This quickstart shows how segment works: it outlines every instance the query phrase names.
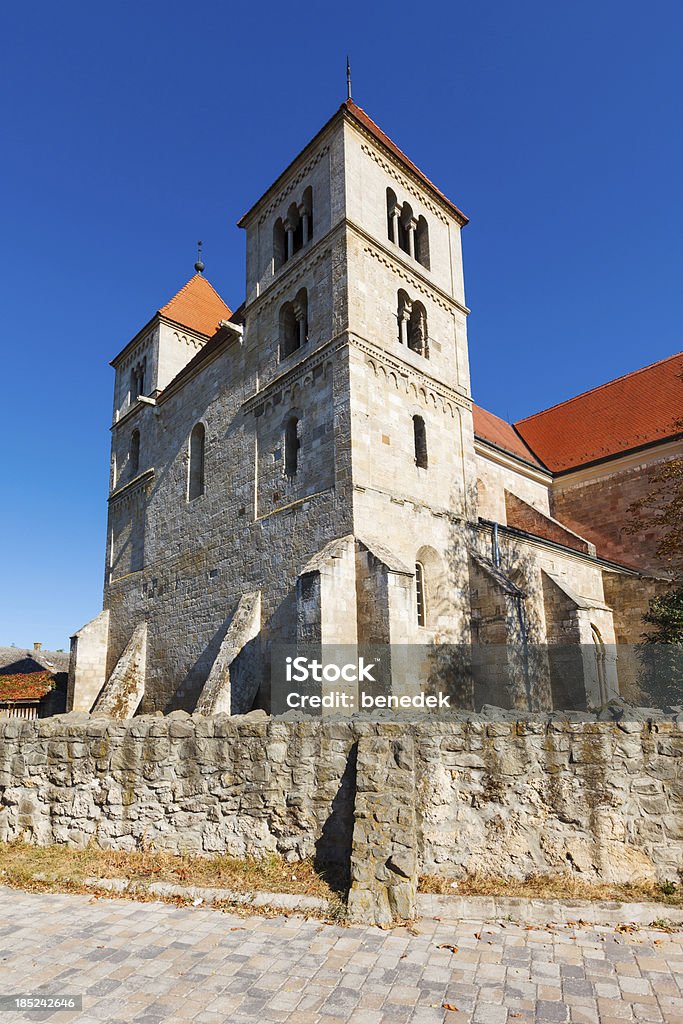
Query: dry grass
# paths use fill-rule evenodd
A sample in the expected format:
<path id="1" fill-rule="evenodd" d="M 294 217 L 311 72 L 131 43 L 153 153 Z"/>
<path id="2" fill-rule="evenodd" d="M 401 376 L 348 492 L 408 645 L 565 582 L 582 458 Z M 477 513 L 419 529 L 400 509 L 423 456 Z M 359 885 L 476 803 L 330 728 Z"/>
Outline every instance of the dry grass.
<path id="1" fill-rule="evenodd" d="M 34 886 L 71 884 L 82 886 L 86 878 L 117 879 L 146 883 L 163 881 L 175 884 L 222 888 L 245 894 L 260 892 L 286 893 L 318 897 L 332 901 L 337 898 L 330 884 L 315 869 L 311 860 L 288 865 L 280 856 L 270 855 L 261 859 L 242 859 L 222 855 L 210 856 L 176 855 L 148 850 L 133 852 L 107 851 L 90 846 L 85 849 L 77 849 L 61 845 L 36 846 L 20 842 L 0 843 L 0 882 L 25 888 Z"/>
<path id="2" fill-rule="evenodd" d="M 683 885 L 679 884 L 672 888 L 671 883 L 662 885 L 652 882 L 618 884 L 614 883 L 592 883 L 564 875 L 551 876 L 533 875 L 521 880 L 474 874 L 463 878 L 446 879 L 435 876 L 422 876 L 419 881 L 419 892 L 444 895 L 471 896 L 492 896 L 534 898 L 561 900 L 573 899 L 596 900 L 617 900 L 625 902 L 655 902 L 672 906 L 683 906 Z"/>

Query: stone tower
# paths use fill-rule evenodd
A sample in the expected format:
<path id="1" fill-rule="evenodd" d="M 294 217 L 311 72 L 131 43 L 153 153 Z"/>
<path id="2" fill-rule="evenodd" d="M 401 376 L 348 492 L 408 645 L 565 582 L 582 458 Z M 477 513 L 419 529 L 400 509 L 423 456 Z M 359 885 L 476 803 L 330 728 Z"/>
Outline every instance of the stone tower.
<path id="1" fill-rule="evenodd" d="M 199 272 L 140 330 L 113 361 L 116 373 L 104 610 L 73 637 L 69 706 L 126 714 L 179 707 L 239 712 L 270 704 L 270 673 L 276 644 L 392 644 L 384 677 L 393 687 L 433 676 L 425 651 L 453 677 L 450 646 L 476 642 L 501 648 L 494 675 L 503 680 L 495 696 L 484 678 L 481 703 L 492 697 L 506 706 L 537 707 L 549 705 L 553 666 L 530 675 L 528 647 L 571 630 L 583 642 L 593 626 L 607 645 L 614 634 L 595 548 L 551 518 L 553 475 L 524 448 L 511 426 L 489 416 L 489 436 L 473 432 L 461 242 L 467 219 L 352 100 L 347 100 L 243 217 L 247 255 L 245 300 L 234 314 Z M 614 670 L 602 654 L 594 686 L 579 673 L 573 707 L 615 690 Z M 479 519 L 476 504 L 483 495 L 494 513 Z M 400 664 L 399 650 L 417 651 L 418 662 Z M 472 692 L 460 693 L 470 707 Z"/>

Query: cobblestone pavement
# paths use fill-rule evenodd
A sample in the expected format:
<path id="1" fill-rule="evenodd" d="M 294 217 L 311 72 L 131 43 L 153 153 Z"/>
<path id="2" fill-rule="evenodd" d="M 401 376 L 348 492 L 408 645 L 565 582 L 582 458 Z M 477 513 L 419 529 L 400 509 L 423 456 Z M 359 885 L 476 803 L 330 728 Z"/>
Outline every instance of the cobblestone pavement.
<path id="1" fill-rule="evenodd" d="M 413 934 L 404 929 L 344 928 L 301 918 L 242 918 L 217 911 L 78 896 L 29 894 L 0 887 L 0 995 L 27 993 L 83 995 L 82 1013 L 0 1013 L 0 1024 L 14 1020 L 92 1022 L 230 1024 L 261 1022 L 392 1024 L 503 1024 L 508 1021 L 588 1024 L 642 1020 L 683 1024 L 683 935 L 648 930 L 620 933 L 611 928 L 562 926 L 528 929 L 507 922 L 483 926 L 422 920 Z"/>

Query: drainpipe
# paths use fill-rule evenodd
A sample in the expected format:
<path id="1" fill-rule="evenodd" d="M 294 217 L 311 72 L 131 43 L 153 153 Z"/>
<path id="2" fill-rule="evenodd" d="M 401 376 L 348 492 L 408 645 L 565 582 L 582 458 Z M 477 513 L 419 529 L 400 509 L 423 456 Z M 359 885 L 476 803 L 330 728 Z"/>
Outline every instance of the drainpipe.
<path id="1" fill-rule="evenodd" d="M 492 560 L 495 567 L 500 567 L 501 561 L 501 555 L 498 536 L 498 523 L 494 522 L 492 528 Z"/>
<path id="2" fill-rule="evenodd" d="M 530 677 L 529 664 L 528 637 L 525 620 L 523 604 L 524 596 L 519 592 L 515 597 L 520 634 L 522 642 L 525 682 L 525 687 L 527 700 L 528 710 L 532 712 L 531 682 Z"/>

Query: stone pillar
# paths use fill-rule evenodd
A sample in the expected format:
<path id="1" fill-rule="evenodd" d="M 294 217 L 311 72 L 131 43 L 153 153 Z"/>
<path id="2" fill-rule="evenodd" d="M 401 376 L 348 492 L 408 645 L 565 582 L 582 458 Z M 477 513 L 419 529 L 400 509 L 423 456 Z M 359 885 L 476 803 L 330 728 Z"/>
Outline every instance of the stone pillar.
<path id="1" fill-rule="evenodd" d="M 294 229 L 289 220 L 286 220 L 284 225 L 286 233 L 286 257 L 288 260 L 294 255 Z"/>
<path id="2" fill-rule="evenodd" d="M 413 217 L 406 226 L 408 247 L 408 254 L 413 258 L 415 258 L 415 233 L 417 225 L 417 222 Z"/>
<path id="3" fill-rule="evenodd" d="M 399 329 L 399 340 L 401 344 L 407 345 L 408 339 L 408 334 L 407 330 L 408 322 L 408 316 L 406 310 L 401 310 L 398 315 Z"/>
<path id="4" fill-rule="evenodd" d="M 391 241 L 399 246 L 400 240 L 399 219 L 400 215 L 400 206 L 395 206 L 391 211 L 390 215 L 392 228 L 392 234 Z"/>
<path id="5" fill-rule="evenodd" d="M 389 735 L 382 735 L 382 726 L 377 726 L 379 735 L 360 736 L 358 745 L 355 810 L 351 862 L 351 887 L 348 904 L 350 921 L 366 924 L 388 924 L 395 920 L 410 920 L 416 916 L 417 866 L 417 839 L 415 819 L 415 758 L 413 737 L 405 730 L 392 730 Z"/>
<path id="6" fill-rule="evenodd" d="M 304 305 L 295 302 L 294 307 L 294 311 L 297 323 L 298 339 L 298 348 L 302 347 L 307 342 L 307 311 Z"/>

